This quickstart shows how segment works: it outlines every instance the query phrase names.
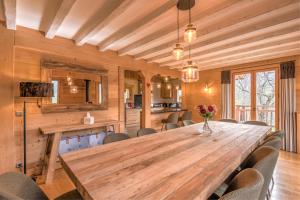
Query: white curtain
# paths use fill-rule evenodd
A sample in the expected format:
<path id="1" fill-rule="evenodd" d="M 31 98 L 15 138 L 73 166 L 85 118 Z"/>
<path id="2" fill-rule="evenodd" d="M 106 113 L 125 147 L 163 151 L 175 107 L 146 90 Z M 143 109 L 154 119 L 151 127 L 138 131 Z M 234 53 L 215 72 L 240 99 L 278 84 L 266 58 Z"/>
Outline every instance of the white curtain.
<path id="1" fill-rule="evenodd" d="M 285 133 L 283 140 L 282 149 L 288 151 L 293 152 L 297 152 L 296 123 L 296 100 L 295 77 L 295 66 L 293 61 L 282 63 L 281 62 L 280 69 L 281 74 L 280 85 L 280 129 L 284 131 Z"/>
<path id="2" fill-rule="evenodd" d="M 221 115 L 222 119 L 229 119 L 232 117 L 231 112 L 231 101 L 230 92 L 231 86 L 230 82 L 231 80 L 230 71 L 222 71 L 221 74 L 221 101 L 222 111 Z"/>

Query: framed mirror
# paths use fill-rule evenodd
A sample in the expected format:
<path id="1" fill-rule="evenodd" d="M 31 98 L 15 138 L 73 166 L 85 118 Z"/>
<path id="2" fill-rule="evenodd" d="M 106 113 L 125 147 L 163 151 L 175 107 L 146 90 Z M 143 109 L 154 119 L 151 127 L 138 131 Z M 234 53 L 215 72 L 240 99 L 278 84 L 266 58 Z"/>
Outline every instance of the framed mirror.
<path id="1" fill-rule="evenodd" d="M 41 65 L 41 77 L 42 81 L 48 82 L 53 84 L 53 97 L 43 99 L 41 108 L 43 113 L 66 112 L 77 111 L 103 110 L 108 108 L 108 83 L 107 70 L 103 69 L 92 69 L 77 65 L 55 62 L 47 61 L 43 61 Z"/>

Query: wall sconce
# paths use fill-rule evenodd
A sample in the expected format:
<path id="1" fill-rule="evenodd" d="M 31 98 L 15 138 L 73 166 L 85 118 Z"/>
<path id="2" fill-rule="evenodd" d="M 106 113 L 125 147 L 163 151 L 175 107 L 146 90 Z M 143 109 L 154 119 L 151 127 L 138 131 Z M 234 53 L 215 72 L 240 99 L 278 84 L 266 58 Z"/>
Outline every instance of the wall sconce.
<path id="1" fill-rule="evenodd" d="M 177 90 L 179 90 L 179 86 L 177 84 L 176 89 Z"/>
<path id="2" fill-rule="evenodd" d="M 211 93 L 211 89 L 206 82 L 204 89 L 204 92 L 209 93 Z"/>
<path id="3" fill-rule="evenodd" d="M 74 94 L 78 93 L 78 87 L 76 86 L 70 86 L 70 93 Z"/>
<path id="4" fill-rule="evenodd" d="M 171 85 L 169 83 L 167 86 L 167 89 L 171 89 Z"/>
<path id="5" fill-rule="evenodd" d="M 161 84 L 157 84 L 157 88 L 161 88 Z"/>

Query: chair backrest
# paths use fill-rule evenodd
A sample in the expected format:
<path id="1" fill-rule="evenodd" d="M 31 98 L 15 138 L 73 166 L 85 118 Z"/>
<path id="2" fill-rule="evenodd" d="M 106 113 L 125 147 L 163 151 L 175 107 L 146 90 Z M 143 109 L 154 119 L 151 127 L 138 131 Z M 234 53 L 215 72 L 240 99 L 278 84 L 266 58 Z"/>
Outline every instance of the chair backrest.
<path id="1" fill-rule="evenodd" d="M 119 141 L 129 139 L 129 136 L 127 134 L 119 133 L 110 133 L 112 134 L 108 134 L 107 137 L 106 135 L 103 141 L 103 144 L 106 144 Z"/>
<path id="2" fill-rule="evenodd" d="M 238 121 L 234 119 L 221 119 L 218 121 L 225 122 L 234 123 L 238 123 Z"/>
<path id="3" fill-rule="evenodd" d="M 275 131 L 271 133 L 271 134 L 266 137 L 268 138 L 274 136 L 280 137 L 282 140 L 285 134 L 285 132 L 281 130 L 277 130 L 279 131 Z"/>
<path id="4" fill-rule="evenodd" d="M 171 123 L 167 123 L 166 126 L 166 130 L 175 129 L 175 128 L 179 128 L 179 125 Z"/>
<path id="5" fill-rule="evenodd" d="M 257 149 L 246 159 L 244 168 L 252 168 L 256 169 L 263 175 L 264 179 L 264 184 L 260 194 L 259 200 L 264 200 L 266 196 L 267 192 L 273 173 L 279 155 L 279 151 L 272 147 L 266 146 L 262 146 Z"/>
<path id="6" fill-rule="evenodd" d="M 183 124 L 184 126 L 188 126 L 194 124 L 195 124 L 195 122 L 191 120 L 183 120 Z"/>
<path id="7" fill-rule="evenodd" d="M 185 111 L 182 116 L 182 121 L 187 120 L 192 120 L 192 112 L 190 111 Z"/>
<path id="8" fill-rule="evenodd" d="M 167 123 L 171 123 L 176 124 L 178 123 L 179 113 L 177 112 L 173 112 L 175 113 L 171 113 L 168 117 L 167 119 Z"/>
<path id="9" fill-rule="evenodd" d="M 242 171 L 237 175 L 234 178 L 230 183 L 228 188 L 225 192 L 225 194 L 218 200 L 254 200 L 258 199 L 260 193 L 262 189 L 264 181 L 264 179 L 261 173 L 255 169 L 253 169 L 249 168 Z"/>
<path id="10" fill-rule="evenodd" d="M 151 128 L 141 128 L 139 131 L 138 129 L 137 136 L 141 136 L 150 134 L 157 133 L 157 131 Z"/>
<path id="11" fill-rule="evenodd" d="M 263 126 L 268 126 L 268 124 L 264 122 L 260 121 L 256 121 L 252 120 L 254 121 L 245 121 L 244 124 L 254 125 Z"/>
<path id="12" fill-rule="evenodd" d="M 280 150 L 282 145 L 282 139 L 278 136 L 270 136 L 272 137 L 268 137 L 261 146 L 267 146 L 272 147 L 278 150 Z"/>
<path id="13" fill-rule="evenodd" d="M 26 199 L 35 200 L 48 200 L 48 198 L 45 194 L 33 180 L 29 177 L 21 173 L 13 172 L 6 172 L 8 173 L 1 174 L 0 177 L 0 199 L 7 200 L 28 200 Z"/>

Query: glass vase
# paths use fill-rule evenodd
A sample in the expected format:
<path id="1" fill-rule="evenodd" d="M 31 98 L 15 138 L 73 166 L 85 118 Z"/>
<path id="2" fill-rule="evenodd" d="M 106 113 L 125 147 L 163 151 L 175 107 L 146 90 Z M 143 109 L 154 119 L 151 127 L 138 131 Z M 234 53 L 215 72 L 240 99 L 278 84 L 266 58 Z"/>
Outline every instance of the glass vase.
<path id="1" fill-rule="evenodd" d="M 210 127 L 209 126 L 208 122 L 208 118 L 204 118 L 203 133 L 203 134 L 210 135 L 212 134 L 212 131 Z"/>

